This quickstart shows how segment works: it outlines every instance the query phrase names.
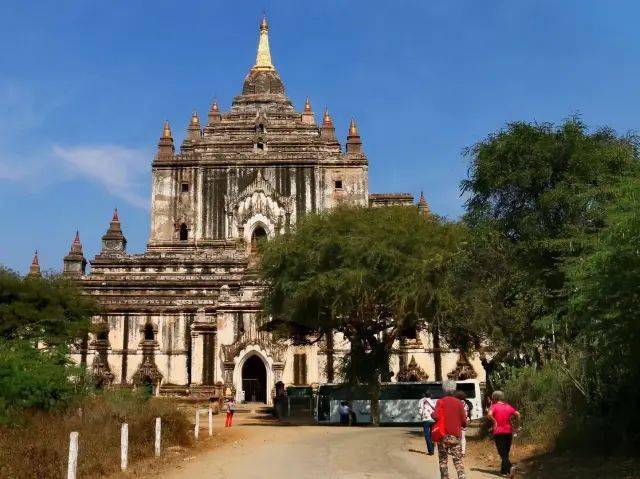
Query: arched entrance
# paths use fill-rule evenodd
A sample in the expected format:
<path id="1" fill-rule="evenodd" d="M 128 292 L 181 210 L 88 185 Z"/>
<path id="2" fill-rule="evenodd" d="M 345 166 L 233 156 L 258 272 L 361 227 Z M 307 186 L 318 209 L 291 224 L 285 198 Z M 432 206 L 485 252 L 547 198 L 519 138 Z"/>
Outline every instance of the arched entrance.
<path id="1" fill-rule="evenodd" d="M 260 242 L 267 238 L 267 233 L 262 226 L 258 225 L 255 228 L 252 233 L 251 242 L 251 253 L 258 253 L 259 249 Z"/>
<path id="2" fill-rule="evenodd" d="M 255 354 L 246 359 L 242 367 L 242 385 L 245 395 L 245 401 L 250 402 L 267 402 L 267 373 L 265 364 L 259 356 Z"/>

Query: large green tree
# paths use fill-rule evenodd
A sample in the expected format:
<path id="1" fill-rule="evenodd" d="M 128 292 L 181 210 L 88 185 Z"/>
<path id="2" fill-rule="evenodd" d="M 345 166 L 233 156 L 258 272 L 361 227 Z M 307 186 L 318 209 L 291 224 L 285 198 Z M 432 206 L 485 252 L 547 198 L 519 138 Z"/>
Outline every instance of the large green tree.
<path id="1" fill-rule="evenodd" d="M 583 254 L 590 246 L 589 238 L 606 225 L 606 208 L 613 200 L 613 191 L 622 178 L 637 176 L 639 169 L 637 137 L 631 136 L 619 137 L 612 130 L 604 128 L 592 132 L 577 118 L 571 118 L 558 126 L 548 123 L 535 124 L 520 122 L 510 124 L 468 149 L 466 154 L 470 162 L 469 177 L 462 182 L 463 193 L 467 196 L 465 221 L 472 231 L 466 254 L 459 259 L 452 287 L 463 298 L 459 324 L 473 335 L 479 335 L 499 348 L 502 343 L 506 354 L 511 344 L 511 357 L 535 362 L 557 338 L 574 336 L 576 332 L 566 320 L 566 276 L 562 266 L 565 259 Z"/>
<path id="2" fill-rule="evenodd" d="M 270 317 L 268 328 L 280 335 L 301 342 L 313 342 L 334 331 L 342 333 L 352 346 L 346 359 L 345 376 L 352 382 L 369 384 L 371 393 L 373 422 L 378 422 L 377 399 L 381 380 L 390 380 L 389 359 L 393 344 L 400 337 L 415 334 L 416 327 L 432 324 L 440 312 L 439 284 L 462 237 L 462 228 L 434 217 L 419 215 L 415 208 L 398 207 L 376 208 L 353 208 L 341 207 L 328 212 L 307 216 L 298 222 L 294 231 L 276 238 L 264 246 L 260 264 L 262 276 L 267 286 L 263 301 L 265 313 Z"/>
<path id="3" fill-rule="evenodd" d="M 82 339 L 88 331 L 90 318 L 97 310 L 95 301 L 81 294 L 80 289 L 71 281 L 60 275 L 47 276 L 40 278 L 24 278 L 9 270 L 0 268 L 0 338 L 7 340 L 26 340 L 35 344 L 39 341 L 51 345 L 67 344 Z"/>

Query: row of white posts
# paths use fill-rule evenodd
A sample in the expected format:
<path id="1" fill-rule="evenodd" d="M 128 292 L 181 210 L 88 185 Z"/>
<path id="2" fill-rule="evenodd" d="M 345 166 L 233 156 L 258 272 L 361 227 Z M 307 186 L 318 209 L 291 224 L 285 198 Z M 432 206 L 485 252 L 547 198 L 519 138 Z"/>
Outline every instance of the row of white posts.
<path id="1" fill-rule="evenodd" d="M 78 444 L 79 432 L 70 432 L 67 479 L 76 479 L 77 466 L 78 460 Z M 121 470 L 124 471 L 128 468 L 128 423 L 123 423 L 121 429 Z M 156 458 L 161 455 L 161 418 L 157 417 L 155 423 L 155 445 L 154 449 Z M 200 419 L 200 414 L 205 410 L 196 409 L 195 416 L 194 436 L 197 441 L 199 439 Z M 211 408 L 208 408 L 208 432 L 210 437 L 213 433 L 213 412 Z"/>

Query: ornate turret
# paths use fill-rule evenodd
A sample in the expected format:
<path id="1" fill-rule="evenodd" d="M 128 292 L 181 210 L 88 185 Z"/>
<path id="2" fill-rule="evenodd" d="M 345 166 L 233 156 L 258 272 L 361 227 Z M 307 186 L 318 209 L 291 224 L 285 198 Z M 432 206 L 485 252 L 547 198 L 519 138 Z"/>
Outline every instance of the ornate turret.
<path id="1" fill-rule="evenodd" d="M 201 130 L 199 117 L 196 111 L 194 110 L 191 117 L 189 125 L 187 129 L 187 135 L 183 141 L 182 148 L 188 148 L 192 146 L 198 142 L 202 137 L 202 130 Z"/>
<path id="2" fill-rule="evenodd" d="M 29 278 L 37 278 L 41 277 L 41 273 L 40 268 L 38 254 L 37 250 L 36 250 L 31 264 L 29 270 L 29 272 L 27 276 Z"/>
<path id="3" fill-rule="evenodd" d="M 78 230 L 72 243 L 70 251 L 67 256 L 64 257 L 63 262 L 63 270 L 64 274 L 72 276 L 80 276 L 85 274 L 86 266 L 87 262 L 83 255 L 82 245 L 80 239 Z"/>
<path id="4" fill-rule="evenodd" d="M 160 140 L 158 144 L 158 157 L 170 157 L 174 155 L 175 149 L 171 131 L 168 121 L 165 121 L 163 127 L 162 134 Z"/>
<path id="5" fill-rule="evenodd" d="M 315 125 L 315 119 L 308 96 L 305 100 L 305 104 L 304 109 L 302 116 L 302 123 L 306 124 Z"/>
<path id="6" fill-rule="evenodd" d="M 268 33 L 269 27 L 265 16 L 260 23 L 260 33 L 255 64 L 250 71 L 245 80 L 243 87 L 242 95 L 280 95 L 284 96 L 284 87 L 280 78 L 272 63 L 271 58 Z"/>
<path id="7" fill-rule="evenodd" d="M 425 199 L 423 192 L 421 190 L 421 192 L 418 204 L 418 210 L 420 214 L 425 216 L 429 214 L 430 212 L 429 207 Z"/>
<path id="8" fill-rule="evenodd" d="M 321 130 L 320 135 L 323 140 L 329 143 L 337 143 L 335 132 L 335 128 L 333 124 L 332 119 L 329 113 L 328 108 L 325 108 Z"/>
<path id="9" fill-rule="evenodd" d="M 352 119 L 349 127 L 346 146 L 346 153 L 361 153 L 362 149 L 362 144 L 361 140 L 356 123 L 354 119 Z"/>
<path id="10" fill-rule="evenodd" d="M 126 239 L 122 232 L 119 220 L 117 208 L 116 208 L 108 230 L 102 238 L 102 247 L 101 254 L 111 254 L 124 253 L 126 249 Z"/>
<path id="11" fill-rule="evenodd" d="M 217 102 L 217 100 L 214 100 L 208 115 L 209 124 L 213 124 L 218 122 L 221 120 L 221 116 Z"/>

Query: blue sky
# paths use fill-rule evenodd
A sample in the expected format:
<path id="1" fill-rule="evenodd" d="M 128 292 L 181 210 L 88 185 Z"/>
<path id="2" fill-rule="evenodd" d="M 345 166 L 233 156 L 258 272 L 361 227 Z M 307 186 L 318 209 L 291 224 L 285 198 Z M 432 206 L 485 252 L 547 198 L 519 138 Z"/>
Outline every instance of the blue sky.
<path id="1" fill-rule="evenodd" d="M 318 117 L 325 105 L 330 108 L 340 139 L 344 141 L 350 116 L 356 117 L 370 164 L 370 192 L 424 192 L 434 212 L 456 218 L 463 210 L 458 185 L 467 172 L 462 150 L 512 120 L 558 121 L 578 111 L 590 126 L 609 125 L 621 133 L 637 129 L 640 107 L 638 84 L 640 65 L 639 3 L 635 1 L 540 0 L 434 1 L 301 1 L 105 1 L 75 0 L 25 1 L 3 0 L 0 4 L 0 212 L 0 264 L 25 272 L 36 248 L 43 268 L 58 269 L 78 228 L 88 258 L 95 256 L 114 207 L 118 207 L 131 252 L 143 252 L 149 232 L 150 165 L 164 118 L 170 121 L 179 145 L 194 107 L 204 116 L 214 96 L 226 111 L 255 58 L 259 20 L 264 9 L 269 17 L 272 57 L 291 99 L 300 110 L 308 94 Z"/>

